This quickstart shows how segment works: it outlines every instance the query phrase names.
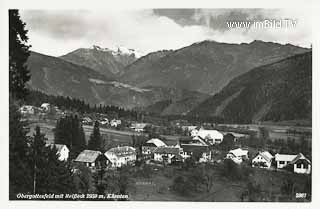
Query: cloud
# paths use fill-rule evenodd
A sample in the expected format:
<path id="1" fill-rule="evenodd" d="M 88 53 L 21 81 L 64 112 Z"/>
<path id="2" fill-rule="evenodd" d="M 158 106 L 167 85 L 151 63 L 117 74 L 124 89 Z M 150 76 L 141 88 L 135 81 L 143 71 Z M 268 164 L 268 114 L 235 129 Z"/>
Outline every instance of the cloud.
<path id="1" fill-rule="evenodd" d="M 304 11 L 300 11 L 269 9 L 158 9 L 154 10 L 67 10 L 25 10 L 21 11 L 21 16 L 26 23 L 29 30 L 30 43 L 33 45 L 32 50 L 56 56 L 64 54 L 81 47 L 88 47 L 94 44 L 104 47 L 111 47 L 115 45 L 123 45 L 127 47 L 137 49 L 146 53 L 163 49 L 177 49 L 200 41 L 209 39 L 223 42 L 234 43 L 249 42 L 256 39 L 267 41 L 272 41 L 282 43 L 289 43 L 307 46 L 311 41 L 311 27 L 307 18 L 308 12 Z M 286 18 L 294 18 L 298 19 L 298 23 L 297 28 L 289 29 L 234 29 L 230 30 L 226 25 L 226 21 L 236 20 L 237 21 L 255 20 L 269 18 Z"/>

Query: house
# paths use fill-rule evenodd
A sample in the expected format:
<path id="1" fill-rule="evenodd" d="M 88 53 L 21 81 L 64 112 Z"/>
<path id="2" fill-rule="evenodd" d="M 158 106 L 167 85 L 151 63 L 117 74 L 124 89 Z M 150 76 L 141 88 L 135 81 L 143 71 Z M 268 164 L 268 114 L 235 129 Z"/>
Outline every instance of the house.
<path id="1" fill-rule="evenodd" d="M 104 118 L 98 122 L 102 125 L 106 125 L 110 123 L 109 122 L 108 118 Z"/>
<path id="2" fill-rule="evenodd" d="M 234 161 L 235 163 L 239 164 L 243 162 L 243 160 L 248 159 L 248 150 L 244 150 L 240 148 L 236 148 L 238 149 L 231 150 L 227 153 L 226 158 L 226 159 L 230 159 Z"/>
<path id="3" fill-rule="evenodd" d="M 130 128 L 136 132 L 143 132 L 145 127 L 148 125 L 145 123 L 133 123 Z"/>
<path id="4" fill-rule="evenodd" d="M 132 147 L 128 146 L 120 146 L 122 147 L 117 147 L 109 149 L 105 154 L 104 154 L 111 164 L 111 167 L 121 167 L 124 165 L 131 165 L 135 163 L 136 159 L 136 149 Z"/>
<path id="5" fill-rule="evenodd" d="M 29 114 L 35 114 L 35 112 L 36 108 L 34 106 L 28 105 L 24 105 L 20 107 L 19 112 L 24 115 Z"/>
<path id="6" fill-rule="evenodd" d="M 275 159 L 277 166 L 278 169 L 283 168 L 289 164 L 291 162 L 298 156 L 296 155 L 281 154 L 277 153 L 275 156 Z"/>
<path id="7" fill-rule="evenodd" d="M 295 173 L 304 174 L 310 174 L 311 172 L 311 161 L 305 157 L 302 153 L 300 153 L 296 156 L 297 157 L 290 162 L 292 164 L 293 164 L 294 171 Z"/>
<path id="8" fill-rule="evenodd" d="M 305 157 L 302 153 L 300 153 L 296 155 L 277 154 L 275 155 L 275 159 L 277 163 L 277 168 L 283 168 L 288 165 L 288 166 L 291 165 L 293 166 L 293 172 L 301 174 L 310 174 L 311 172 L 311 161 Z"/>
<path id="9" fill-rule="evenodd" d="M 83 164 L 88 167 L 94 169 L 99 169 L 104 167 L 107 166 L 108 161 L 107 160 L 105 156 L 99 151 L 89 150 L 85 150 L 81 152 L 74 161 L 75 162 L 81 164 Z"/>
<path id="10" fill-rule="evenodd" d="M 41 109 L 46 112 L 49 112 L 51 108 L 51 105 L 48 103 L 44 103 L 41 105 Z"/>
<path id="11" fill-rule="evenodd" d="M 201 138 L 212 145 L 215 144 L 220 144 L 223 140 L 223 134 L 216 130 L 206 130 L 201 128 L 195 135 Z"/>
<path id="12" fill-rule="evenodd" d="M 57 158 L 61 161 L 67 161 L 67 160 L 69 157 L 69 150 L 67 146 L 63 144 L 58 144 L 48 143 L 47 142 L 46 147 L 50 147 L 51 149 L 55 147 L 57 149 L 57 153 L 59 157 Z"/>
<path id="13" fill-rule="evenodd" d="M 86 117 L 82 118 L 82 123 L 88 125 L 92 125 L 93 124 L 93 120 L 89 117 Z"/>
<path id="14" fill-rule="evenodd" d="M 262 151 L 264 152 L 260 152 L 257 154 L 258 155 L 254 157 L 252 161 L 252 167 L 263 167 L 270 168 L 272 163 L 272 161 L 274 157 L 274 156 L 267 151 Z"/>
<path id="15" fill-rule="evenodd" d="M 113 119 L 112 121 L 111 119 L 110 126 L 113 127 L 118 127 L 116 126 L 121 125 L 121 120 L 119 120 Z"/>
<path id="16" fill-rule="evenodd" d="M 156 138 L 154 138 L 147 141 L 147 142 L 142 145 L 142 154 L 145 155 L 149 155 L 153 154 L 154 150 L 158 147 L 164 147 L 168 146 L 161 140 Z"/>
<path id="17" fill-rule="evenodd" d="M 183 154 L 183 152 L 182 148 L 176 147 L 157 147 L 154 151 L 154 159 L 155 161 L 167 163 L 171 164 L 171 163 L 179 161 L 183 161 L 183 159 L 181 155 Z"/>
<path id="18" fill-rule="evenodd" d="M 184 159 L 192 157 L 194 157 L 200 162 L 209 162 L 211 159 L 211 152 L 208 145 L 190 144 L 182 144 L 180 145 L 183 151 L 183 152 L 181 155 Z"/>

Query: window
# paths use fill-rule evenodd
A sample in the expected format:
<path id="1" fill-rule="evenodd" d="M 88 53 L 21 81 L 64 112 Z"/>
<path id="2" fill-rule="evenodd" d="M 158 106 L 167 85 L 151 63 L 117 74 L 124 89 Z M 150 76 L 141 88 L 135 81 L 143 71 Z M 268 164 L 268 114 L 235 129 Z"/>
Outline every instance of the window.
<path id="1" fill-rule="evenodd" d="M 297 168 L 301 168 L 302 164 L 297 164 Z"/>
<path id="2" fill-rule="evenodd" d="M 283 161 L 279 161 L 279 164 L 285 164 L 285 162 Z"/>

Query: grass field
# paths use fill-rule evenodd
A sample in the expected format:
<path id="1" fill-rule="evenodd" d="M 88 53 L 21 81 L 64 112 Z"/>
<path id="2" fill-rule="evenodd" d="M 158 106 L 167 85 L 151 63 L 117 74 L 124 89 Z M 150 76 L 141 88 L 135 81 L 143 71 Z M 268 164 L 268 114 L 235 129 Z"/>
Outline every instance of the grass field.
<path id="1" fill-rule="evenodd" d="M 168 166 L 164 168 L 159 168 L 153 171 L 151 178 L 133 178 L 133 185 L 129 192 L 129 196 L 130 200 L 139 201 L 181 201 L 228 202 L 241 202 L 241 195 L 246 189 L 247 182 L 241 181 L 231 181 L 219 175 L 218 171 L 213 173 L 214 177 L 213 187 L 210 192 L 199 192 L 191 194 L 188 196 L 182 196 L 169 189 L 173 181 L 174 177 L 185 172 L 173 167 Z M 271 201 L 282 201 L 286 202 L 291 201 L 308 201 L 305 199 L 296 199 L 294 194 L 289 197 L 281 195 L 280 188 L 285 179 L 292 178 L 296 188 L 301 188 L 301 191 L 295 191 L 298 192 L 304 192 L 303 189 L 309 176 L 285 172 L 279 172 L 262 169 L 257 168 L 252 176 L 250 176 L 250 180 L 261 185 L 262 194 L 266 196 L 262 201 L 270 202 Z"/>

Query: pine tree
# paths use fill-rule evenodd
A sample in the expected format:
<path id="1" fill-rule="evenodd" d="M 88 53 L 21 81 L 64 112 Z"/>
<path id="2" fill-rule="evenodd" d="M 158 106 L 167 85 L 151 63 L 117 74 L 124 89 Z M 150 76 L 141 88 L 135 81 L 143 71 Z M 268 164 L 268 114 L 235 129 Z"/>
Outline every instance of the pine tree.
<path id="1" fill-rule="evenodd" d="M 27 93 L 27 89 L 25 88 L 25 84 L 30 78 L 29 72 L 25 63 L 30 55 L 29 48 L 30 46 L 26 44 L 28 40 L 27 33 L 28 32 L 25 28 L 25 24 L 20 18 L 18 10 L 9 10 L 9 90 L 14 98 L 23 99 Z"/>
<path id="2" fill-rule="evenodd" d="M 67 163 L 59 160 L 59 157 L 55 146 L 46 146 L 45 141 L 44 135 L 40 132 L 40 128 L 37 126 L 36 128 L 32 145 L 33 161 L 33 192 L 41 194 L 50 193 L 58 194 L 65 193 L 70 193 L 74 192 L 73 179 L 71 169 Z"/>
<path id="3" fill-rule="evenodd" d="M 9 199 L 15 199 L 17 193 L 32 193 L 32 182 L 31 169 L 29 161 L 28 162 L 29 157 L 28 146 L 25 128 L 25 124 L 20 120 L 21 118 L 20 114 L 15 103 L 11 101 L 13 99 L 10 99 L 9 114 Z"/>
<path id="4" fill-rule="evenodd" d="M 55 143 L 58 144 L 63 144 L 67 145 L 70 150 L 70 158 L 74 158 L 75 157 L 82 151 L 86 148 L 86 143 L 84 131 L 81 123 L 76 115 L 74 116 L 70 115 L 72 116 L 67 116 L 59 119 L 57 122 L 54 132 Z"/>
<path id="5" fill-rule="evenodd" d="M 44 135 L 40 132 L 40 128 L 38 125 L 35 129 L 35 132 L 33 137 L 33 141 L 31 147 L 32 151 L 32 155 L 33 181 L 33 192 L 34 194 L 39 193 L 45 193 L 45 189 L 44 185 L 43 185 L 46 180 L 46 171 L 45 169 L 47 165 L 46 156 L 45 143 L 45 139 Z"/>
<path id="6" fill-rule="evenodd" d="M 93 131 L 90 137 L 90 139 L 88 143 L 88 149 L 93 150 L 100 150 L 104 149 L 102 147 L 102 140 L 99 128 L 99 123 L 97 120 L 94 125 Z"/>

